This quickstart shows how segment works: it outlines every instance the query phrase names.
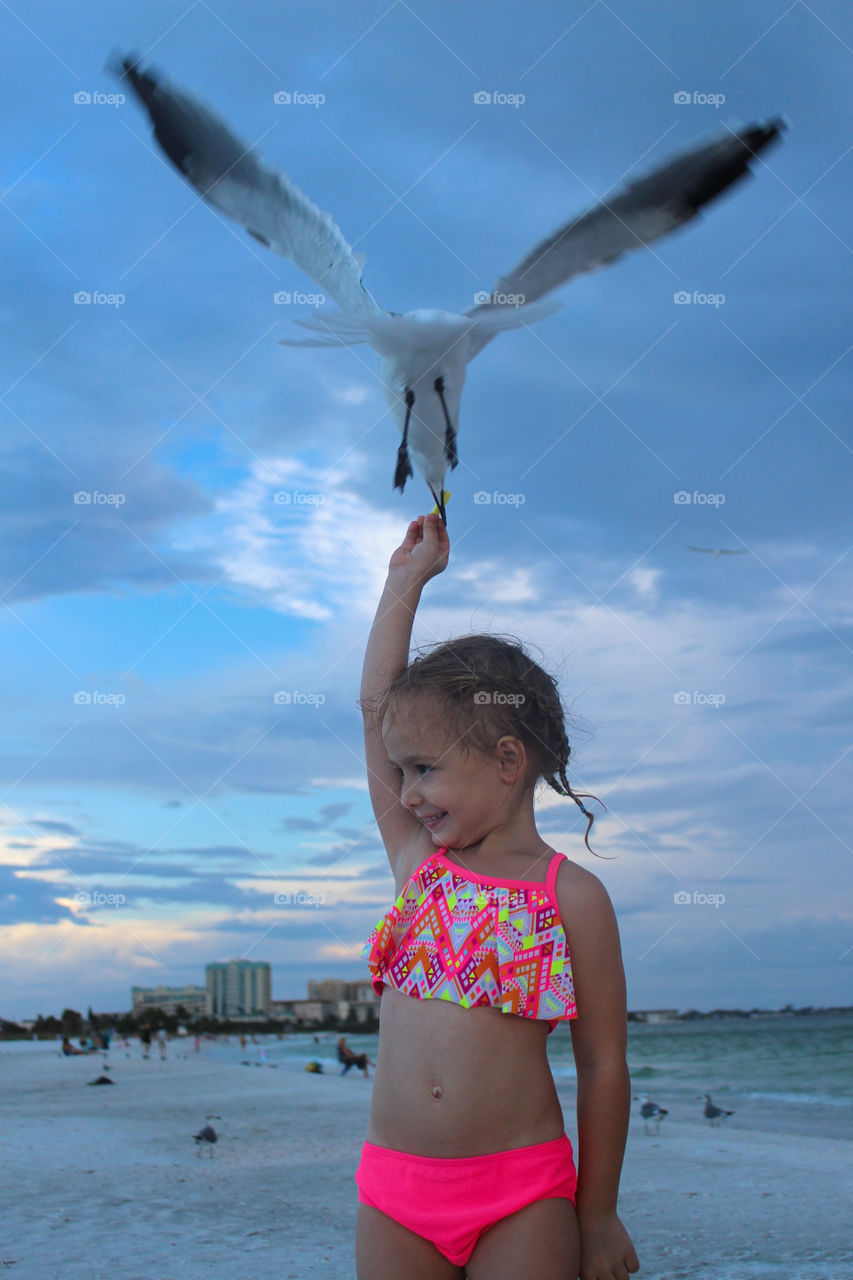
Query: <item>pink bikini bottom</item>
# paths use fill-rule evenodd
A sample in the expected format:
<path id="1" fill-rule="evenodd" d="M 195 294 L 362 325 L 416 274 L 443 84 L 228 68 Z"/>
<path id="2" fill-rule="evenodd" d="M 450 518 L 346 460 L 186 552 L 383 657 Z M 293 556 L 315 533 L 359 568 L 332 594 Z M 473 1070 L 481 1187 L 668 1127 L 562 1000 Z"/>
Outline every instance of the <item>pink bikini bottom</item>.
<path id="1" fill-rule="evenodd" d="M 465 1266 L 481 1235 L 503 1218 L 542 1198 L 566 1198 L 574 1203 L 577 1181 L 571 1142 L 565 1133 L 560 1138 L 535 1145 L 472 1157 L 433 1158 L 409 1154 L 365 1142 L 356 1175 L 360 1202 L 382 1211 L 406 1228 L 431 1241 L 454 1266 Z"/>

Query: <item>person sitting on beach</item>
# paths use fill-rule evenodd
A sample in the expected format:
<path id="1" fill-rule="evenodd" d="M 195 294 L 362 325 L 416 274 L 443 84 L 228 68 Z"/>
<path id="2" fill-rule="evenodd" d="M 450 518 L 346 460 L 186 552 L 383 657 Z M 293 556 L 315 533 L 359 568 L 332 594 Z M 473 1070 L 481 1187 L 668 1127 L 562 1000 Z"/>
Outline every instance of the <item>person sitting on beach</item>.
<path id="1" fill-rule="evenodd" d="M 338 1060 L 344 1064 L 341 1075 L 345 1075 L 352 1066 L 363 1070 L 365 1078 L 369 1078 L 368 1065 L 376 1066 L 369 1058 L 367 1054 L 356 1054 L 347 1044 L 345 1035 L 338 1039 L 337 1052 Z"/>
<path id="2" fill-rule="evenodd" d="M 63 1055 L 68 1056 L 75 1056 L 82 1055 L 85 1051 L 72 1045 L 68 1036 L 63 1036 L 61 1048 Z"/>
<path id="3" fill-rule="evenodd" d="M 593 817 L 566 779 L 570 750 L 557 682 L 518 643 L 487 634 L 448 639 L 408 664 L 411 632 L 422 589 L 449 561 L 449 537 L 437 514 L 415 519 L 393 555 L 366 649 L 360 699 L 371 802 L 395 880 L 395 902 L 374 928 L 362 951 L 381 1002 L 380 1041 L 367 1134 L 357 1171 L 356 1261 L 358 1280 L 417 1275 L 420 1280 L 625 1280 L 640 1267 L 632 1241 L 617 1214 L 617 1193 L 630 1116 L 625 979 L 617 923 L 609 896 L 599 878 L 545 843 L 535 827 L 534 791 L 540 779 L 579 806 L 587 821 L 586 848 Z M 564 1021 L 570 1028 L 577 1075 L 578 1169 L 546 1053 L 547 1036 Z"/>

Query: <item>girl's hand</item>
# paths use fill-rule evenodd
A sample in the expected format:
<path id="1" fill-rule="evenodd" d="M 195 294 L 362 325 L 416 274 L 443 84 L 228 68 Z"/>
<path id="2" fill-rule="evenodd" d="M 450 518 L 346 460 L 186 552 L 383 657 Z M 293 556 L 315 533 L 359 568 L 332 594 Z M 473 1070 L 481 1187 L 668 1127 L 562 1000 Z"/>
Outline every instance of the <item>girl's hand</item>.
<path id="1" fill-rule="evenodd" d="M 437 514 L 421 515 L 409 524 L 403 543 L 394 551 L 389 562 L 389 574 L 422 584 L 446 569 L 449 557 L 449 539 L 445 525 Z"/>
<path id="2" fill-rule="evenodd" d="M 588 1216 L 579 1215 L 581 1249 L 580 1280 L 628 1280 L 629 1274 L 638 1271 L 640 1264 L 632 1242 L 617 1214 L 612 1213 Z"/>

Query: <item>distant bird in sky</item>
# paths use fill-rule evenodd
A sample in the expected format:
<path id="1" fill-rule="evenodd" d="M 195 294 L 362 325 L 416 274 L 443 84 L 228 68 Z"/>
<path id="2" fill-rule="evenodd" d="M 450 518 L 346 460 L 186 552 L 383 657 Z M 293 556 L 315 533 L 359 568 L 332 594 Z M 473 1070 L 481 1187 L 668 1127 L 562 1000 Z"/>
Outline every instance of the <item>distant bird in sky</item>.
<path id="1" fill-rule="evenodd" d="M 692 546 L 688 545 L 687 549 L 696 552 L 710 554 L 717 558 L 724 555 L 731 555 L 748 554 L 748 548 L 737 549 L 709 548 Z"/>
<path id="2" fill-rule="evenodd" d="M 641 1103 L 641 1115 L 644 1121 L 644 1132 L 649 1133 L 648 1125 L 650 1121 L 654 1121 L 655 1125 L 654 1133 L 658 1133 L 661 1120 L 668 1114 L 668 1110 L 662 1108 L 648 1098 L 648 1095 L 643 1094 L 640 1099 Z"/>
<path id="3" fill-rule="evenodd" d="M 734 1114 L 734 1110 L 725 1110 L 718 1107 L 712 1103 L 710 1095 L 703 1095 L 705 1099 L 705 1106 L 703 1112 L 704 1117 L 710 1121 L 711 1125 L 716 1127 L 722 1119 Z"/>
<path id="4" fill-rule="evenodd" d="M 722 133 L 709 141 L 696 144 L 577 215 L 539 243 L 462 314 L 423 308 L 403 315 L 383 309 L 362 284 L 364 254 L 355 253 L 332 218 L 312 203 L 286 175 L 268 166 L 200 101 L 175 87 L 150 68 L 142 69 L 138 58 L 113 56 L 107 66 L 129 84 L 152 120 L 154 136 L 172 163 L 206 201 L 239 223 L 259 242 L 294 261 L 341 308 L 295 322 L 321 335 L 304 341 L 282 340 L 285 346 L 369 345 L 380 355 L 379 374 L 402 439 L 397 455 L 393 486 L 403 491 L 415 461 L 446 525 L 444 480 L 448 468 L 456 468 L 460 402 L 468 363 L 501 331 L 528 325 L 552 313 L 560 304 L 541 299 L 573 277 L 612 262 L 627 250 L 646 246 L 696 216 L 697 211 L 750 171 L 750 162 L 787 127 L 781 117 Z"/>

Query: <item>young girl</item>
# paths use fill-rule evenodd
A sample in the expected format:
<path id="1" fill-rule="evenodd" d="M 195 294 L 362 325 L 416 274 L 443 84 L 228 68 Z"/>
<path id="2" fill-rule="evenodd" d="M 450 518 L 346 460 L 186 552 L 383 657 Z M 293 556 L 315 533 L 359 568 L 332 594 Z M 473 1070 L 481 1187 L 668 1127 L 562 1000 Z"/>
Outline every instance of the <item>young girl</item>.
<path id="1" fill-rule="evenodd" d="M 449 641 L 407 666 L 412 624 L 422 589 L 449 561 L 449 539 L 437 515 L 412 521 L 402 544 L 394 553 L 365 654 L 361 699 L 371 801 L 395 879 L 397 897 L 364 946 L 375 989 L 381 993 L 380 1041 L 368 1131 L 356 1177 L 359 1190 L 356 1247 L 358 1280 L 625 1280 L 640 1267 L 633 1245 L 615 1210 L 629 1117 L 630 1087 L 626 1059 L 626 993 L 617 926 L 609 898 L 599 879 L 547 845 L 536 830 L 532 798 L 539 778 L 578 803 L 591 826 L 592 817 L 567 783 L 568 745 L 561 702 L 553 680 L 517 645 L 483 634 Z M 568 1019 L 577 1073 L 578 1172 L 546 1055 L 547 1035 Z"/>

